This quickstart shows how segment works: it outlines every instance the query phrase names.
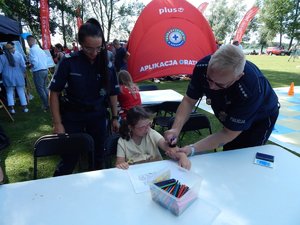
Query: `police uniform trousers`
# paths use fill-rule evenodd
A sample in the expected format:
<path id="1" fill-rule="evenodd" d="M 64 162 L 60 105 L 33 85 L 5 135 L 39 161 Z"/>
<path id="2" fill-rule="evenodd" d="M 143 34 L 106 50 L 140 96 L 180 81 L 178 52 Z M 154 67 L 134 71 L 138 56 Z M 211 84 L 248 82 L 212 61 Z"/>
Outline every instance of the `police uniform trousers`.
<path id="1" fill-rule="evenodd" d="M 107 135 L 107 119 L 103 112 L 64 112 L 62 115 L 62 123 L 64 126 L 66 133 L 72 133 L 85 132 L 92 136 L 94 140 L 95 150 L 94 149 L 95 169 L 102 169 L 104 161 L 104 145 Z M 72 173 L 76 165 L 79 160 L 79 155 L 76 154 L 72 155 L 61 155 L 62 160 L 58 165 L 54 174 L 54 176 L 66 175 Z M 89 157 L 89 169 L 91 169 L 91 157 Z"/>
<path id="2" fill-rule="evenodd" d="M 275 124 L 280 110 L 276 110 L 273 114 L 266 118 L 258 121 L 255 121 L 248 130 L 243 131 L 241 134 L 232 141 L 224 145 L 223 148 L 224 151 L 229 150 L 251 147 L 263 145 L 266 143 L 273 130 Z"/>

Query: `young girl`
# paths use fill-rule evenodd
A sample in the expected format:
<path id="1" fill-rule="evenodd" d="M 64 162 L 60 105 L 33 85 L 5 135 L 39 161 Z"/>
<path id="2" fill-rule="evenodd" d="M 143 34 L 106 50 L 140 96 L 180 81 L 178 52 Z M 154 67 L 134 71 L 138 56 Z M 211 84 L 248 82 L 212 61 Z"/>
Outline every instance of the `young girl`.
<path id="1" fill-rule="evenodd" d="M 133 164 L 154 161 L 162 160 L 162 157 L 160 153 L 158 148 L 159 148 L 165 151 L 170 150 L 168 144 L 163 137 L 156 131 L 151 128 L 151 119 L 150 121 L 151 114 L 146 111 L 141 106 L 137 106 L 132 108 L 128 111 L 126 120 L 124 120 L 121 126 L 120 131 L 121 138 L 118 141 L 116 166 L 116 168 L 127 169 L 129 166 L 129 164 Z M 186 155 L 178 152 L 174 155 L 174 159 L 179 160 L 179 165 L 187 169 L 190 169 L 191 164 Z"/>
<path id="2" fill-rule="evenodd" d="M 138 87 L 133 83 L 131 76 L 129 72 L 125 70 L 121 70 L 118 74 L 119 81 L 120 87 L 120 93 L 118 96 L 118 100 L 121 108 L 120 113 L 120 115 L 123 121 L 126 117 L 127 111 L 131 108 L 138 105 L 141 105 L 141 98 L 140 96 Z"/>

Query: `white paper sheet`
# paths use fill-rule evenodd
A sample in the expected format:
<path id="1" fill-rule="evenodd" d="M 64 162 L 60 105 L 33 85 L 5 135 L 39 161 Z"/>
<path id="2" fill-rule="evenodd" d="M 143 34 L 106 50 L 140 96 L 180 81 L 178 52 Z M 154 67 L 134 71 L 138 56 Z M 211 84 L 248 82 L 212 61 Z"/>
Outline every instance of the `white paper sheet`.
<path id="1" fill-rule="evenodd" d="M 149 191 L 149 183 L 153 181 L 158 175 L 160 173 L 163 171 L 168 170 L 165 165 L 163 167 L 162 165 L 154 168 L 153 169 L 153 165 L 147 166 L 147 163 L 146 163 L 142 165 L 144 166 L 133 166 L 129 167 L 128 172 L 128 174 L 131 180 L 131 182 L 136 193 L 140 193 L 144 192 Z"/>

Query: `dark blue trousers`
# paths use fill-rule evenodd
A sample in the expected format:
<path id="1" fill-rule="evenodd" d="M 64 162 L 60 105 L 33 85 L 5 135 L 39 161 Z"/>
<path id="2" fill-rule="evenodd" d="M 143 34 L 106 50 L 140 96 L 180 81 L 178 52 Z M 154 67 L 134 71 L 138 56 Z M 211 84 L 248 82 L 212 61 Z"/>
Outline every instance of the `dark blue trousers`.
<path id="1" fill-rule="evenodd" d="M 249 147 L 264 145 L 267 141 L 272 132 L 278 116 L 279 112 L 279 110 L 278 110 L 270 116 L 264 119 L 257 121 L 254 122 L 249 129 L 244 131 L 236 138 L 232 141 L 224 145 L 223 148 L 224 151 Z"/>
<path id="2" fill-rule="evenodd" d="M 104 144 L 107 137 L 107 121 L 105 115 L 95 112 L 67 112 L 62 115 L 62 122 L 64 126 L 66 133 L 72 133 L 85 132 L 89 134 L 93 137 L 95 146 L 94 156 L 95 162 L 95 169 L 102 169 L 104 161 Z M 57 176 L 71 174 L 79 160 L 79 154 L 75 154 L 73 155 L 61 155 L 61 160 L 56 169 L 54 176 Z"/>

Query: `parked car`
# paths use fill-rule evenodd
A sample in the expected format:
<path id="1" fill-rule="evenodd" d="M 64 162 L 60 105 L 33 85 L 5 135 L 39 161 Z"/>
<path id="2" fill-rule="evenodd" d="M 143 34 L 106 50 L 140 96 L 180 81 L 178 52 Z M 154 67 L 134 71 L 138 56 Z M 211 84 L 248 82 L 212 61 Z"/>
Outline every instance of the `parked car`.
<path id="1" fill-rule="evenodd" d="M 280 47 L 268 47 L 266 50 L 267 54 L 270 55 L 274 55 L 272 54 L 276 55 L 280 55 L 284 56 L 285 55 L 289 55 L 290 53 L 290 52 L 285 50 L 284 48 Z"/>

